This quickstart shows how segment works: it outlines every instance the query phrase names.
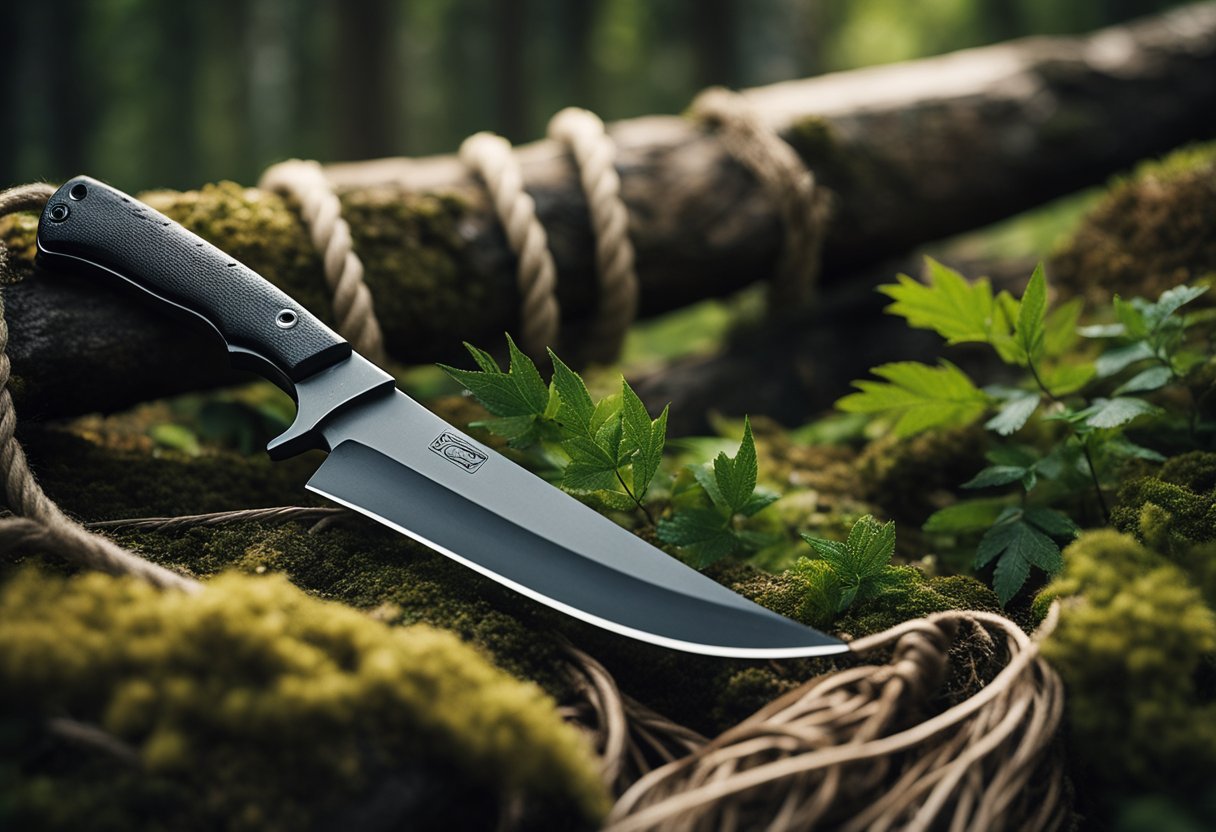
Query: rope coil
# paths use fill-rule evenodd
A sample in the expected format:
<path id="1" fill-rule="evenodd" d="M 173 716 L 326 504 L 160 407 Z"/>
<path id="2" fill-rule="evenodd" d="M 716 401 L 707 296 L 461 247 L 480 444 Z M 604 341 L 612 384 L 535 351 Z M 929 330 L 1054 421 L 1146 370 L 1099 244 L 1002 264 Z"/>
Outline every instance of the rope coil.
<path id="1" fill-rule="evenodd" d="M 830 207 L 814 176 L 791 146 L 766 124 L 744 95 L 720 87 L 705 90 L 692 102 L 691 111 L 695 118 L 717 129 L 717 136 L 729 154 L 750 171 L 777 202 L 785 232 L 785 242 L 775 279 L 770 286 L 769 308 L 776 311 L 804 308 L 810 301 L 818 282 L 823 244 Z"/>
<path id="2" fill-rule="evenodd" d="M 556 268 L 545 231 L 536 214 L 535 201 L 524 191 L 522 173 L 507 140 L 492 133 L 482 132 L 469 137 L 462 143 L 459 153 L 460 160 L 483 181 L 490 195 L 495 212 L 504 230 L 509 246 L 518 259 L 517 281 L 522 300 L 520 320 L 522 349 L 534 358 L 544 357 L 546 348 L 557 346 L 560 323 L 560 308 L 556 293 Z"/>
<path id="3" fill-rule="evenodd" d="M 385 361 L 382 331 L 375 314 L 371 293 L 364 280 L 364 265 L 354 250 L 349 224 L 341 217 L 341 203 L 329 184 L 320 164 L 314 161 L 289 160 L 272 166 L 265 171 L 259 181 L 259 187 L 293 199 L 299 204 L 301 214 L 315 248 L 321 253 L 326 281 L 332 293 L 338 333 L 351 342 L 354 349 L 381 366 Z"/>

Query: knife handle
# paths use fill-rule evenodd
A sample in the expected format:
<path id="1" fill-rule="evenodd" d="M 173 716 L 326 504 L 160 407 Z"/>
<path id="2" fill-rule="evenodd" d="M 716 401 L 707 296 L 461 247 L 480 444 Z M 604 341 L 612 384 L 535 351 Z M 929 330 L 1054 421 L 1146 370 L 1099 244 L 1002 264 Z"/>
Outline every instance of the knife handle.
<path id="1" fill-rule="evenodd" d="M 351 356 L 350 345 L 300 305 L 255 272 L 144 203 L 90 177 L 78 176 L 65 183 L 50 199 L 41 216 L 37 234 L 38 264 L 109 278 L 117 278 L 217 333 L 226 345 L 235 366 L 255 370 L 289 390 L 296 383 Z"/>

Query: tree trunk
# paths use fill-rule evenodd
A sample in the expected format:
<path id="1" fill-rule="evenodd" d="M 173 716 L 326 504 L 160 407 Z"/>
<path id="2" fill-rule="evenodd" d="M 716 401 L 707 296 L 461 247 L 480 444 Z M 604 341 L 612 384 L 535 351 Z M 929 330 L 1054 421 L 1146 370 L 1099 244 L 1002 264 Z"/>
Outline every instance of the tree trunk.
<path id="1" fill-rule="evenodd" d="M 1137 160 L 1212 133 L 1216 120 L 1216 4 L 1206 3 L 1081 38 L 1034 38 L 908 63 L 871 68 L 750 90 L 744 94 L 765 121 L 779 130 L 837 198 L 825 249 L 824 302 L 849 289 L 851 275 L 915 246 L 1000 219 L 1107 177 Z M 330 165 L 326 170 L 342 197 L 391 353 L 406 363 L 453 357 L 462 339 L 490 345 L 518 326 L 514 262 L 481 188 L 452 156 Z M 775 204 L 747 171 L 729 157 L 713 133 L 681 117 L 647 117 L 612 125 L 639 268 L 642 314 L 650 315 L 741 288 L 769 276 L 780 255 L 782 231 Z M 8 288 L 10 341 L 19 405 L 29 414 L 51 416 L 122 407 L 135 401 L 234 380 L 213 346 L 108 290 L 49 273 Z M 148 199 L 324 313 L 327 303 L 316 257 L 293 214 L 275 197 L 216 186 L 199 192 L 154 194 Z M 516 151 L 558 264 L 561 308 L 570 333 L 594 310 L 593 247 L 586 209 L 569 159 L 557 144 L 543 140 Z M 31 219 L 0 226 L 20 262 L 31 255 Z"/>

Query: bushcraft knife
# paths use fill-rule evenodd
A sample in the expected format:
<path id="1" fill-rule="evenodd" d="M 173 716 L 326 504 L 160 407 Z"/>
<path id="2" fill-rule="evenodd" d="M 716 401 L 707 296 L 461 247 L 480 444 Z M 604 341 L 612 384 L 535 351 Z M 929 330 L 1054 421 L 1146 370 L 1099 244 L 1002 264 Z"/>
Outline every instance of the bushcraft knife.
<path id="1" fill-rule="evenodd" d="M 282 459 L 316 447 L 329 453 L 306 487 L 392 528 L 534 600 L 602 628 L 647 642 L 692 653 L 741 658 L 778 658 L 838 653 L 849 649 L 843 642 L 758 606 L 653 547 L 606 518 L 448 424 L 397 389 L 391 376 L 354 351 L 348 343 L 288 296 L 247 267 L 147 205 L 90 177 L 70 179 L 51 197 L 40 219 L 37 242 L 40 265 L 118 280 L 215 333 L 224 342 L 235 366 L 257 371 L 293 395 L 298 407 L 293 425 L 267 446 L 271 458 Z"/>

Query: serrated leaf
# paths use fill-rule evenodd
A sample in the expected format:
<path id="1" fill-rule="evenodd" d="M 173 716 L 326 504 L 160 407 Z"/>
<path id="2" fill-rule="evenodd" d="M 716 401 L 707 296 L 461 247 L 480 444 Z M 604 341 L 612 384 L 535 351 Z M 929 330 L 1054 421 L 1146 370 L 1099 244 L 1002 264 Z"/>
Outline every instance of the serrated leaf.
<path id="1" fill-rule="evenodd" d="M 1032 564 L 1037 565 L 1049 572 L 1058 569 L 1059 547 L 1044 532 L 1028 523 L 1023 517 L 995 525 L 981 539 L 976 556 L 976 567 L 982 567 L 997 559 L 994 575 L 994 586 L 1003 606 L 1014 596 L 1025 582 Z"/>
<path id="2" fill-rule="evenodd" d="M 914 362 L 898 362 L 875 367 L 872 372 L 887 381 L 881 382 L 864 380 L 852 382 L 861 391 L 844 397 L 836 403 L 839 409 L 849 412 L 899 414 L 893 431 L 897 436 L 906 437 L 934 427 L 962 426 L 975 421 L 988 406 L 988 398 L 961 370 L 944 360 L 936 367 Z"/>
<path id="3" fill-rule="evenodd" d="M 1123 458 L 1135 458 L 1158 462 L 1164 462 L 1166 457 L 1157 451 L 1144 447 L 1132 442 L 1123 434 L 1119 434 L 1108 439 L 1102 446 L 1104 453 Z"/>
<path id="4" fill-rule="evenodd" d="M 993 329 L 994 302 L 990 284 L 985 278 L 970 283 L 959 273 L 930 258 L 926 258 L 927 274 L 924 284 L 904 274 L 897 275 L 898 284 L 879 286 L 879 291 L 896 301 L 887 307 L 886 312 L 904 317 L 911 327 L 934 330 L 951 344 L 967 342 L 987 342 Z"/>
<path id="5" fill-rule="evenodd" d="M 924 531 L 932 533 L 964 533 L 986 530 L 994 524 L 1003 510 L 1007 507 L 1002 498 L 992 498 L 961 501 L 936 512 L 927 519 L 922 527 Z"/>
<path id="6" fill-rule="evenodd" d="M 1007 401 L 997 413 L 984 424 L 986 428 L 1004 436 L 1010 435 L 1023 427 L 1040 403 L 1040 395 L 1036 393 L 1029 393 Z"/>
<path id="7" fill-rule="evenodd" d="M 622 421 L 625 439 L 632 448 L 640 448 L 649 442 L 652 425 L 652 421 L 644 404 L 630 386 L 627 381 L 622 378 L 622 386 L 620 398 Z"/>
<path id="8" fill-rule="evenodd" d="M 757 456 L 749 420 L 745 417 L 743 438 L 734 458 L 727 457 L 725 453 L 720 453 L 714 461 L 714 472 L 718 487 L 726 503 L 734 514 L 738 512 L 747 502 L 755 488 L 758 475 Z"/>
<path id="9" fill-rule="evenodd" d="M 645 495 L 661 463 L 667 428 L 669 406 L 665 406 L 659 418 L 653 421 L 647 443 L 638 449 L 638 453 L 633 462 L 633 471 L 635 494 L 639 500 Z"/>
<path id="10" fill-rule="evenodd" d="M 835 570 L 839 572 L 847 572 L 850 558 L 848 543 L 822 538 L 813 537 L 804 533 L 801 536 L 805 542 L 809 544 L 816 553 Z"/>
<path id="11" fill-rule="evenodd" d="M 1042 507 L 1030 507 L 1025 509 L 1023 515 L 1027 521 L 1047 534 L 1056 537 L 1071 538 L 1076 536 L 1080 530 L 1076 523 L 1061 511 Z"/>
<path id="12" fill-rule="evenodd" d="M 553 382 L 561 402 L 559 414 L 563 420 L 569 423 L 566 427 L 578 431 L 589 431 L 590 422 L 595 410 L 592 400 L 581 377 L 561 361 L 550 348 L 548 352 L 554 368 Z"/>
<path id="13" fill-rule="evenodd" d="M 881 523 L 870 515 L 865 515 L 854 524 L 846 542 L 849 555 L 848 571 L 862 580 L 880 573 L 889 563 L 895 549 L 895 522 Z"/>
<path id="14" fill-rule="evenodd" d="M 778 493 L 762 489 L 757 489 L 749 498 L 745 504 L 739 509 L 738 513 L 746 517 L 751 517 L 778 500 L 782 496 Z"/>
<path id="15" fill-rule="evenodd" d="M 622 424 L 619 415 L 611 417 L 599 427 L 595 434 L 595 444 L 599 446 L 607 457 L 611 458 L 614 468 L 618 467 L 624 463 L 621 457 L 622 433 Z"/>
<path id="16" fill-rule="evenodd" d="M 527 400 L 521 393 L 515 379 L 505 374 L 464 370 L 442 364 L 437 365 L 471 392 L 476 399 L 493 415 L 503 417 L 535 415 L 535 411 Z"/>
<path id="17" fill-rule="evenodd" d="M 745 548 L 736 533 L 727 527 L 721 530 L 714 536 L 706 540 L 693 544 L 682 549 L 688 562 L 696 568 L 704 568 Z"/>
<path id="18" fill-rule="evenodd" d="M 1113 300 L 1113 305 L 1117 319 L 1124 329 L 1124 336 L 1131 338 L 1140 338 L 1147 334 L 1148 328 L 1142 310 L 1132 301 L 1127 301 L 1116 294 Z"/>
<path id="19" fill-rule="evenodd" d="M 622 407 L 622 401 L 620 396 L 614 394 L 603 398 L 596 402 L 591 418 L 588 425 L 589 431 L 593 436 L 606 424 L 613 419 L 620 421 L 619 417 Z"/>
<path id="20" fill-rule="evenodd" d="M 984 468 L 970 480 L 963 484 L 961 488 L 974 489 L 992 487 L 1009 484 L 1021 480 L 1030 469 L 1021 466 L 1007 465 L 995 465 Z"/>
<path id="21" fill-rule="evenodd" d="M 1031 564 L 1023 558 L 1012 554 L 1007 554 L 998 561 L 993 575 L 994 589 L 1002 606 L 1006 605 L 1017 593 L 1025 583 L 1029 575 Z"/>
<path id="22" fill-rule="evenodd" d="M 1046 356 L 1055 358 L 1068 354 L 1079 340 L 1078 324 L 1083 307 L 1083 299 L 1078 296 L 1052 309 L 1046 319 L 1044 337 L 1044 352 Z"/>
<path id="23" fill-rule="evenodd" d="M 616 484 L 615 467 L 607 467 L 590 462 L 572 461 L 564 470 L 561 482 L 561 486 L 564 490 L 576 492 L 592 492 L 612 489 Z"/>
<path id="24" fill-rule="evenodd" d="M 615 456 L 593 438 L 585 436 L 573 436 L 561 442 L 562 447 L 570 457 L 572 462 L 577 462 L 609 470 L 614 470 L 617 464 Z"/>
<path id="25" fill-rule="evenodd" d="M 1180 285 L 1171 288 L 1162 293 L 1153 308 L 1151 324 L 1157 326 L 1183 306 L 1193 301 L 1202 295 L 1209 289 L 1205 286 L 1194 286 Z"/>
<path id="26" fill-rule="evenodd" d="M 1023 352 L 1028 362 L 1037 363 L 1043 354 L 1047 298 L 1046 281 L 1041 262 L 1036 267 L 1027 285 L 1020 302 L 1017 322 L 1015 326 L 1015 339 Z"/>
<path id="27" fill-rule="evenodd" d="M 661 519 L 657 529 L 658 537 L 664 542 L 678 546 L 687 546 L 710 539 L 726 528 L 726 519 L 719 513 L 711 509 L 699 508 L 689 508 L 677 512 L 670 517 Z"/>
<path id="28" fill-rule="evenodd" d="M 712 502 L 724 512 L 730 512 L 731 508 L 718 485 L 714 469 L 712 464 L 688 466 L 688 470 L 692 472 L 697 482 L 710 498 Z"/>
<path id="29" fill-rule="evenodd" d="M 587 495 L 596 506 L 609 510 L 622 511 L 634 511 L 637 507 L 633 500 L 627 495 L 619 491 L 604 489 L 599 489 L 591 492 Z"/>
<path id="30" fill-rule="evenodd" d="M 485 351 L 480 349 L 468 342 L 463 342 L 464 346 L 481 370 L 488 373 L 495 374 L 502 374 L 501 369 L 492 355 Z M 507 335 L 508 341 L 511 336 Z"/>
<path id="31" fill-rule="evenodd" d="M 479 427 L 487 429 L 492 433 L 507 440 L 510 446 L 520 448 L 530 445 L 537 437 L 537 422 L 535 416 L 526 416 L 504 417 L 471 422 L 469 427 Z"/>
<path id="32" fill-rule="evenodd" d="M 1129 423 L 1144 415 L 1156 415 L 1162 412 L 1160 408 L 1144 400 L 1131 397 L 1116 397 L 1109 399 L 1099 399 L 1087 412 L 1085 424 L 1094 428 L 1115 428 Z"/>
<path id="33" fill-rule="evenodd" d="M 1041 369 L 1039 373 L 1044 385 L 1057 397 L 1069 395 L 1083 388 L 1095 375 L 1095 368 L 1093 364 L 1054 364 Z"/>
<path id="34" fill-rule="evenodd" d="M 1173 376 L 1171 368 L 1163 366 L 1149 367 L 1137 374 L 1113 391 L 1116 396 L 1128 393 L 1153 391 L 1159 389 L 1169 383 Z"/>
<path id="35" fill-rule="evenodd" d="M 1107 378 L 1120 372 L 1137 362 L 1154 357 L 1153 349 L 1147 342 L 1141 341 L 1136 342 L 1114 348 L 1103 353 L 1095 362 L 1095 370 L 1098 378 Z"/>
<path id="36" fill-rule="evenodd" d="M 538 414 L 544 413 L 549 401 L 549 389 L 541 377 L 533 361 L 519 349 L 508 333 L 507 338 L 510 362 L 508 375 L 514 379 L 521 396 L 527 403 L 531 412 Z"/>

